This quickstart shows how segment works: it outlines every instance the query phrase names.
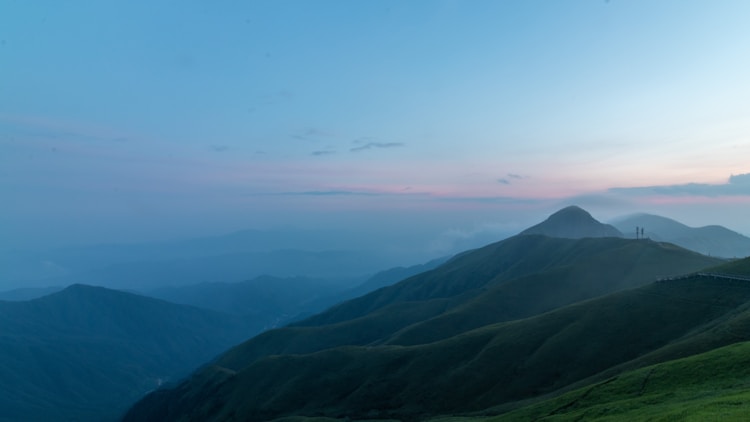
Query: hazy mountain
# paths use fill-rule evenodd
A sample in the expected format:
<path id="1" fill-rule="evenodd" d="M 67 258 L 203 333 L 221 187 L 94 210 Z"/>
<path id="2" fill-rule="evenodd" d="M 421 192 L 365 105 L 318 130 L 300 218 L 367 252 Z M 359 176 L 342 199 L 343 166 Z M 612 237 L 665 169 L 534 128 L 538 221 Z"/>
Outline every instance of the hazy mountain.
<path id="1" fill-rule="evenodd" d="M 694 271 L 720 262 L 668 244 L 612 238 L 561 239 L 542 236 L 518 236 L 459 255 L 437 268 L 340 305 L 291 327 L 268 331 L 235 348 L 173 389 L 153 393 L 132 409 L 128 420 L 167 420 L 180 419 L 223 420 L 230 415 L 253 421 L 293 414 L 362 417 L 402 417 L 477 409 L 554 390 L 620 363 L 635 350 L 653 350 L 727 309 L 713 309 L 712 305 L 687 307 L 679 300 L 665 307 L 661 283 L 656 289 L 624 293 L 593 305 L 577 305 L 523 320 L 573 302 L 621 289 L 646 284 L 660 276 Z M 629 339 L 630 344 L 593 366 L 586 360 L 612 346 L 598 339 L 582 357 L 565 366 L 554 353 L 570 353 L 602 330 L 622 330 L 631 321 L 653 322 L 664 316 L 680 326 L 666 324 L 663 332 L 648 334 L 641 343 Z M 565 338 L 566 349 L 542 348 L 552 338 Z M 634 298 L 651 299 L 644 315 L 636 314 L 643 309 Z M 727 300 L 743 301 L 745 296 L 731 295 Z"/>
<path id="2" fill-rule="evenodd" d="M 200 237 L 173 241 L 120 244 L 102 244 L 66 247 L 48 250 L 28 251 L 12 251 L 0 254 L 0 260 L 4 265 L 2 274 L 3 278 L 24 281 L 88 271 L 120 263 L 135 262 L 166 261 L 201 257 L 286 250 L 322 251 L 327 250 L 348 250 L 363 249 L 339 232 L 286 229 L 275 230 L 244 230 L 217 236 Z M 325 245 L 321 244 L 320 239 L 326 239 Z"/>
<path id="3" fill-rule="evenodd" d="M 57 286 L 51 286 L 49 287 L 27 288 L 19 288 L 0 292 L 0 301 L 22 301 L 34 299 L 48 295 L 62 290 L 65 287 Z"/>
<path id="4" fill-rule="evenodd" d="M 291 320 L 311 315 L 342 301 L 368 293 L 379 288 L 393 284 L 408 277 L 436 267 L 448 258 L 408 267 L 397 267 L 378 272 L 363 282 L 354 279 L 336 280 L 301 277 L 291 277 L 283 278 L 264 275 L 250 280 L 232 283 L 203 283 L 184 286 L 166 287 L 145 291 L 146 295 L 177 303 L 186 304 L 247 317 L 255 318 L 258 324 L 270 328 L 284 324 Z"/>
<path id="5" fill-rule="evenodd" d="M 432 260 L 424 264 L 419 264 L 406 267 L 396 267 L 381 271 L 375 274 L 359 285 L 342 293 L 340 297 L 348 299 L 361 296 L 375 290 L 388 286 L 412 276 L 431 270 L 445 263 L 450 258 L 446 257 Z"/>
<path id="6" fill-rule="evenodd" d="M 165 287 L 147 291 L 147 295 L 176 303 L 187 304 L 255 319 L 260 326 L 274 327 L 301 313 L 320 310 L 317 304 L 345 290 L 355 283 L 353 280 L 332 280 L 297 277 L 282 278 L 269 276 L 261 276 L 250 280 L 232 283 L 203 283 L 185 286 Z"/>
<path id="7" fill-rule="evenodd" d="M 564 238 L 607 237 L 623 237 L 622 233 L 614 227 L 610 225 L 601 223 L 595 219 L 586 211 L 576 206 L 569 206 L 553 214 L 544 221 L 521 232 L 522 235 L 529 235 L 533 234 Z"/>
<path id="8" fill-rule="evenodd" d="M 55 285 L 67 285 L 80 283 L 120 289 L 145 291 L 162 286 L 183 286 L 207 282 L 239 282 L 263 275 L 270 275 L 278 277 L 295 277 L 300 276 L 331 279 L 354 278 L 373 273 L 387 267 L 386 263 L 376 256 L 354 251 L 331 251 L 313 252 L 297 250 L 282 250 L 284 251 L 252 252 L 159 261 L 143 261 L 112 264 L 102 268 L 83 272 L 76 272 L 63 276 L 43 279 L 33 282 L 42 286 Z"/>
<path id="9" fill-rule="evenodd" d="M 448 257 L 429 261 L 429 262 L 406 267 L 396 267 L 381 271 L 368 278 L 368 279 L 352 288 L 346 289 L 321 298 L 303 307 L 295 317 L 287 322 L 303 320 L 313 315 L 330 307 L 350 299 L 365 295 L 371 292 L 391 285 L 417 274 L 433 269 L 446 262 Z"/>
<path id="10" fill-rule="evenodd" d="M 105 244 L 41 250 L 20 250 L 0 251 L 0 290 L 27 287 L 41 287 L 82 283 L 121 288 L 132 288 L 131 283 L 148 288 L 176 284 L 181 285 L 218 281 L 225 282 L 240 281 L 265 274 L 281 277 L 303 276 L 308 277 L 335 277 L 366 276 L 382 269 L 424 260 L 426 253 L 408 239 L 390 239 L 387 234 L 373 233 L 371 238 L 364 239 L 342 230 L 338 231 L 279 229 L 275 230 L 245 230 L 224 235 L 165 242 L 150 242 L 127 244 Z M 135 277 L 158 283 L 148 286 L 134 281 Z"/>
<path id="11" fill-rule="evenodd" d="M 616 220 L 613 224 L 628 237 L 635 237 L 635 227 L 644 228 L 644 235 L 652 239 L 673 243 L 704 254 L 729 258 L 750 256 L 750 238 L 718 225 L 714 225 L 696 228 L 690 227 L 679 222 L 665 217 L 648 214 L 637 214 Z"/>
<path id="12" fill-rule="evenodd" d="M 94 421 L 113 420 L 136 399 L 164 382 L 180 378 L 221 351 L 245 338 L 256 329 L 250 320 L 99 287 L 73 285 L 59 292 L 34 300 L 19 302 L 0 302 L 0 420 L 14 421 L 87 420 Z"/>

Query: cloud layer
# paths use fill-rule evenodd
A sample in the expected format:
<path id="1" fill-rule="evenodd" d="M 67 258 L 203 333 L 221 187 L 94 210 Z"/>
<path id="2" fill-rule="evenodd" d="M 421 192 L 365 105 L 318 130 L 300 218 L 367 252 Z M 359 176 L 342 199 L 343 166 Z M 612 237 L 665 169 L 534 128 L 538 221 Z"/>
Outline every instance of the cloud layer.
<path id="1" fill-rule="evenodd" d="M 620 194 L 633 196 L 650 195 L 673 196 L 697 196 L 708 197 L 731 196 L 746 196 L 750 195 L 750 173 L 744 174 L 732 175 L 726 184 L 710 184 L 692 183 L 672 185 L 619 188 L 612 188 L 608 191 L 615 194 Z"/>
<path id="2" fill-rule="evenodd" d="M 370 142 L 356 147 L 350 148 L 350 152 L 358 152 L 373 149 L 391 148 L 404 146 L 404 143 L 396 142 Z"/>

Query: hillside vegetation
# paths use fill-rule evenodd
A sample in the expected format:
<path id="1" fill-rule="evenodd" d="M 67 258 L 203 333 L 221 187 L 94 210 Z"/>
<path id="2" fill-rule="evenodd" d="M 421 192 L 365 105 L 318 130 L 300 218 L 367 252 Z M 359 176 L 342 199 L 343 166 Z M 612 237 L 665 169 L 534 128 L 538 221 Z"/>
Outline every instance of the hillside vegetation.
<path id="1" fill-rule="evenodd" d="M 612 238 L 556 239 L 543 236 L 518 236 L 457 257 L 438 268 L 343 304 L 292 327 L 266 332 L 234 349 L 175 388 L 153 393 L 131 410 L 125 420 L 230 420 L 234 417 L 263 420 L 286 416 L 309 416 L 416 419 L 447 413 L 476 411 L 554 392 L 691 336 L 742 306 L 750 297 L 749 288 L 697 278 L 677 283 L 651 283 L 660 276 L 693 272 L 720 262 L 668 244 Z M 643 284 L 641 288 L 563 307 L 572 302 Z"/>
<path id="2" fill-rule="evenodd" d="M 566 421 L 589 420 L 623 421 L 644 420 L 673 420 L 696 421 L 716 420 L 729 421 L 747 421 L 750 402 L 750 342 L 744 342 L 720 348 L 701 354 L 627 372 L 599 383 L 570 392 L 554 399 L 520 409 L 496 418 L 480 419 L 487 422 L 514 421 Z M 481 418 L 472 418 L 475 422 Z"/>

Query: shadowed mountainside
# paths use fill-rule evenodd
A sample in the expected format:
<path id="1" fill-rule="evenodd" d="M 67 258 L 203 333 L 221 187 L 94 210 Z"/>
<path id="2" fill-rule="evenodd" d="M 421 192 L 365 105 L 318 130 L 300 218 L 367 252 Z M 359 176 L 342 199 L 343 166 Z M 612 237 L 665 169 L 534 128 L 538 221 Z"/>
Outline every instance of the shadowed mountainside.
<path id="1" fill-rule="evenodd" d="M 661 356 L 666 360 L 749 339 L 750 332 L 731 330 L 731 320 L 749 318 L 750 284 L 695 277 L 678 281 L 657 283 L 569 306 L 531 318 L 489 325 L 435 342 L 413 346 L 356 346 L 338 347 L 302 355 L 289 354 L 264 357 L 235 372 L 216 365 L 205 368 L 174 389 L 155 392 L 134 407 L 125 420 L 200 420 L 223 421 L 238 417 L 245 420 L 265 420 L 290 415 L 322 415 L 331 417 L 420 419 L 428 416 L 480 410 L 553 392 L 606 370 L 632 361 L 649 362 L 648 356 Z M 701 336 L 713 339 L 709 345 Z"/>
<path id="2" fill-rule="evenodd" d="M 233 349 L 173 389 L 154 392 L 132 409 L 126 420 L 172 420 L 188 419 L 225 420 L 230 414 L 251 420 L 298 414 L 340 416 L 413 418 L 422 415 L 471 410 L 550 392 L 661 346 L 719 315 L 711 305 L 684 310 L 683 289 L 666 292 L 677 298 L 665 306 L 663 288 L 675 285 L 655 284 L 635 292 L 622 292 L 594 305 L 580 304 L 536 317 L 532 315 L 605 293 L 648 283 L 661 276 L 692 272 L 721 262 L 668 244 L 612 238 L 562 239 L 528 235 L 518 236 L 458 256 L 435 269 L 335 307 L 294 326 L 266 332 Z M 572 359 L 569 366 L 543 365 L 546 358 L 557 364 L 561 349 L 550 348 L 541 355 L 538 348 L 561 331 L 572 335 L 557 337 L 568 353 L 593 339 L 585 339 L 586 324 L 612 338 L 627 326 L 627 320 L 611 323 L 621 313 L 643 325 L 662 317 L 670 320 L 663 330 L 649 334 L 642 342 L 627 336 L 620 345 L 596 339 L 587 360 L 612 347 L 623 349 L 596 365 L 585 364 L 587 359 Z M 727 298 L 733 307 L 746 299 L 742 294 Z M 515 382 L 494 385 L 511 377 Z M 646 306 L 645 313 L 630 314 Z"/>
<path id="3" fill-rule="evenodd" d="M 146 392 L 171 379 L 182 377 L 223 350 L 247 337 L 255 328 L 245 320 L 227 315 L 99 287 L 73 285 L 59 292 L 41 298 L 23 302 L 0 302 L 0 420 L 27 421 L 70 420 L 92 421 L 113 420 L 135 400 Z"/>

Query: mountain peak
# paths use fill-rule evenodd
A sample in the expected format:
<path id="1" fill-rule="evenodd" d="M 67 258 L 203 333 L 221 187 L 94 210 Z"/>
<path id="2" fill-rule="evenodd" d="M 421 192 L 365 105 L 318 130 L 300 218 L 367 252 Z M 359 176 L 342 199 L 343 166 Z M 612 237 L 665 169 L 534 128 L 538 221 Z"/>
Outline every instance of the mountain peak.
<path id="1" fill-rule="evenodd" d="M 622 233 L 611 225 L 601 223 L 597 220 L 588 212 L 577 206 L 573 205 L 564 208 L 552 214 L 543 222 L 529 228 L 520 233 L 522 235 L 544 235 L 552 237 L 569 238 L 573 239 L 591 237 L 623 237 Z"/>
<path id="2" fill-rule="evenodd" d="M 557 218 L 574 217 L 578 218 L 583 217 L 596 221 L 589 212 L 580 207 L 575 205 L 571 205 L 561 209 L 551 215 L 549 218 Z"/>

